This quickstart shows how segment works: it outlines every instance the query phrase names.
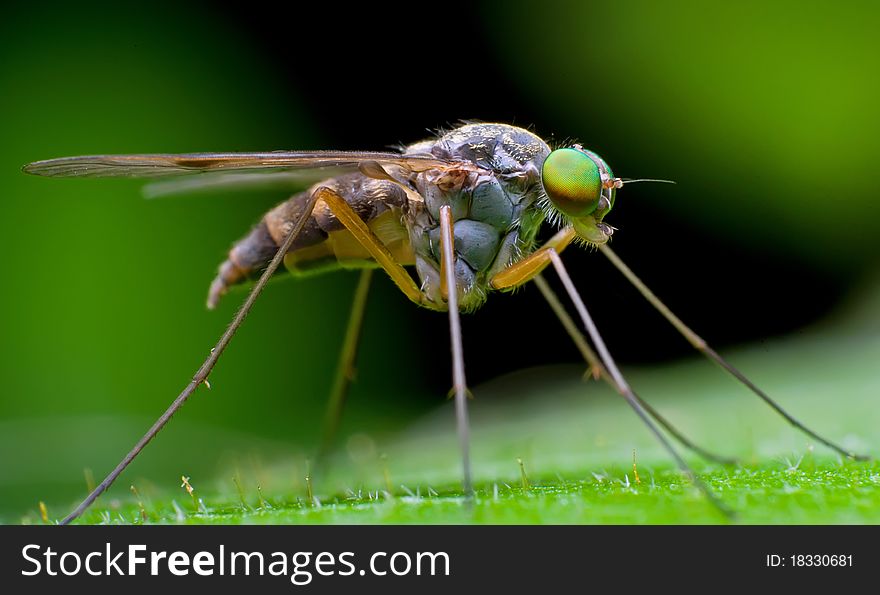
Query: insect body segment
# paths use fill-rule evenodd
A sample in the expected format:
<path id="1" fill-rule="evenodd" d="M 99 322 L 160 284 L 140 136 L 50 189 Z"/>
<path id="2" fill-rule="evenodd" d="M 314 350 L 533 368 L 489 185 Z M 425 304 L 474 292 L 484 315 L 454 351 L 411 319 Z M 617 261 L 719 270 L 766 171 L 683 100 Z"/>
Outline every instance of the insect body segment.
<path id="1" fill-rule="evenodd" d="M 414 264 L 405 227 L 401 220 L 401 214 L 407 200 L 405 192 L 395 183 L 385 180 L 376 180 L 359 173 L 351 173 L 320 183 L 308 191 L 297 194 L 270 210 L 250 233 L 234 245 L 209 289 L 208 306 L 213 308 L 230 286 L 246 281 L 260 272 L 271 259 L 304 210 L 312 193 L 319 187 L 327 187 L 344 199 L 360 218 L 364 220 L 401 264 Z M 323 201 L 318 201 L 299 236 L 285 256 L 284 263 L 288 270 L 295 274 L 307 274 L 338 268 L 358 268 L 378 266 L 367 251 L 350 233 Z"/>
<path id="2" fill-rule="evenodd" d="M 497 273 L 531 252 L 536 234 L 544 215 L 538 206 L 541 189 L 538 177 L 540 164 L 550 151 L 546 143 L 528 131 L 498 124 L 476 124 L 461 127 L 439 138 L 430 150 L 435 156 L 469 162 L 480 167 L 477 171 L 455 170 L 430 170 L 417 173 L 408 181 L 424 202 L 410 202 L 409 229 L 422 289 L 431 303 L 442 304 L 440 266 L 440 236 L 439 211 L 442 206 L 449 206 L 454 225 L 455 276 L 460 308 L 464 311 L 472 311 L 481 306 L 491 288 L 490 280 Z"/>

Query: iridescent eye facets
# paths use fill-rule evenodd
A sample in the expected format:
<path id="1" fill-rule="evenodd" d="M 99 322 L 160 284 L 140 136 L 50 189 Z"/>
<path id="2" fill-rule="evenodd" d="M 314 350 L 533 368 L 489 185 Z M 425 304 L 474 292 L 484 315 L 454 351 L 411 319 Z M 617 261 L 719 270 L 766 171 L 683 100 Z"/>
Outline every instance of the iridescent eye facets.
<path id="1" fill-rule="evenodd" d="M 594 160 L 582 151 L 572 148 L 553 150 L 544 162 L 542 169 L 542 183 L 549 198 L 560 211 L 572 217 L 582 217 L 590 214 L 596 209 L 602 190 L 602 179 L 599 167 Z"/>

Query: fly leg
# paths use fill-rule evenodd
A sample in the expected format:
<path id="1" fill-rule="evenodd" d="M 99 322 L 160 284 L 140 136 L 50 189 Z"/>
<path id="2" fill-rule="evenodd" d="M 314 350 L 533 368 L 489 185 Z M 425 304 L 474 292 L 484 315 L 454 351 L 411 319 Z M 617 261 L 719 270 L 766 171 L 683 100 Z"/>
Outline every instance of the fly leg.
<path id="1" fill-rule="evenodd" d="M 716 352 L 698 335 L 680 320 L 632 271 L 607 245 L 600 245 L 599 249 L 642 295 L 668 321 L 678 330 L 692 346 L 721 367 L 749 389 L 793 426 L 808 436 L 848 458 L 861 461 L 870 460 L 869 456 L 854 453 L 821 436 L 792 416 L 774 400 Z"/>
<path id="2" fill-rule="evenodd" d="M 554 249 L 549 249 L 548 256 L 562 282 L 598 352 L 605 368 L 611 376 L 617 389 L 638 416 L 675 460 L 679 467 L 692 481 L 715 507 L 727 517 L 732 517 L 733 513 L 696 475 L 659 429 L 651 420 L 616 365 L 594 323 L 584 303 L 570 278 L 560 257 Z"/>
<path id="3" fill-rule="evenodd" d="M 491 280 L 492 286 L 501 290 L 516 287 L 533 280 L 540 290 L 589 365 L 591 373 L 595 378 L 603 377 L 610 386 L 622 394 L 621 389 L 615 385 L 615 380 L 608 373 L 595 353 L 589 346 L 551 289 L 539 274 L 551 263 L 550 252 L 551 248 L 557 254 L 569 244 L 574 235 L 572 228 L 564 228 L 543 246 L 526 258 L 497 273 Z M 652 407 L 633 391 L 633 395 L 644 410 L 684 446 L 705 458 L 723 464 L 736 464 L 735 459 L 714 454 L 702 448 L 689 439 Z"/>
<path id="4" fill-rule="evenodd" d="M 529 281 L 538 275 L 550 264 L 549 252 L 552 248 L 559 254 L 567 247 L 576 236 L 574 229 L 568 226 L 559 231 L 543 245 L 527 257 L 511 265 L 495 274 L 490 280 L 490 284 L 494 289 L 501 290 L 517 287 Z"/>
<path id="5" fill-rule="evenodd" d="M 333 445 L 350 385 L 354 379 L 355 371 L 355 365 L 373 270 L 366 268 L 361 270 L 353 301 L 342 349 L 336 371 L 327 407 L 322 434 L 322 438 L 318 453 L 318 460 L 323 459 Z"/>
<path id="6" fill-rule="evenodd" d="M 86 498 L 77 508 L 61 521 L 61 524 L 68 524 L 79 516 L 105 491 L 111 486 L 116 479 L 170 420 L 200 385 L 206 382 L 209 375 L 219 358 L 241 325 L 269 280 L 281 264 L 285 255 L 303 229 L 315 205 L 326 190 L 319 188 L 310 197 L 302 214 L 290 230 L 279 248 L 232 321 L 193 378 L 168 408 L 115 468 Z"/>
<path id="7" fill-rule="evenodd" d="M 559 256 L 559 250 L 567 246 L 574 237 L 574 232 L 568 228 L 564 228 L 545 245 L 527 257 L 496 274 L 490 281 L 495 289 L 510 289 L 537 278 L 543 269 L 552 264 L 562 280 L 566 290 L 574 303 L 585 327 L 599 353 L 604 376 L 610 376 L 610 384 L 626 401 L 674 459 L 680 468 L 693 482 L 713 505 L 726 516 L 731 517 L 732 513 L 717 497 L 695 474 L 649 417 L 649 409 L 643 406 L 643 402 L 632 390 L 617 368 L 576 289 L 571 281 Z M 659 418 L 654 417 L 665 427 L 672 428 L 671 424 L 661 422 Z M 677 431 L 672 434 L 681 435 Z"/>
<path id="8" fill-rule="evenodd" d="M 323 187 L 322 200 L 336 217 L 386 271 L 401 291 L 415 303 L 436 308 L 436 304 L 430 304 L 415 282 L 400 263 L 396 261 L 388 249 L 341 196 L 329 189 Z M 462 452 L 463 472 L 463 490 L 469 499 L 473 494 L 469 453 L 469 433 L 466 400 L 467 387 L 465 377 L 457 292 L 453 290 L 447 292 L 447 307 L 449 314 L 453 356 L 453 386 L 455 394 L 457 425 Z M 442 253 L 441 266 L 441 277 L 445 279 L 447 288 L 455 288 L 453 237 L 453 226 L 451 214 L 448 205 L 440 208 L 441 246 Z"/>
<path id="9" fill-rule="evenodd" d="M 430 305 L 426 297 L 406 270 L 364 221 L 340 195 L 331 189 L 323 187 L 322 199 L 333 214 L 362 246 L 368 251 L 370 255 L 386 272 L 394 283 L 410 300 L 419 305 Z"/>
<path id="10" fill-rule="evenodd" d="M 454 268 L 454 242 L 453 223 L 450 206 L 444 205 L 440 209 L 441 278 L 445 279 L 445 284 L 448 289 L 446 297 L 448 308 L 453 366 L 453 385 L 457 426 L 462 458 L 463 472 L 463 490 L 467 499 L 473 498 L 469 447 L 469 424 L 467 408 L 467 386 L 465 374 L 462 338 L 458 302 L 457 286 Z"/>
<path id="11" fill-rule="evenodd" d="M 613 389 L 617 389 L 613 379 L 602 364 L 598 356 L 589 345 L 547 282 L 539 274 L 533 280 L 590 367 L 590 371 L 594 378 L 603 378 Z M 639 396 L 636 392 L 632 391 L 642 408 L 673 437 L 677 440 L 686 448 L 706 459 L 717 463 L 729 465 L 738 463 L 737 459 L 712 453 L 696 444 L 683 434 L 656 410 Z"/>

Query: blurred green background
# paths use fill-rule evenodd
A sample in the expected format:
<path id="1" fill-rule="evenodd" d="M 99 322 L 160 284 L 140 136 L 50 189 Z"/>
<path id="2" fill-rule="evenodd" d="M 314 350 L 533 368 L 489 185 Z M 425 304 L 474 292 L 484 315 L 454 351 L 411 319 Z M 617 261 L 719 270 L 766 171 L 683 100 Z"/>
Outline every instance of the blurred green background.
<path id="1" fill-rule="evenodd" d="M 203 309 L 207 286 L 230 244 L 282 196 L 272 192 L 142 201 L 137 180 L 40 180 L 18 172 L 25 162 L 59 156 L 96 153 L 272 150 L 286 148 L 377 149 L 426 137 L 431 130 L 468 118 L 525 124 L 556 143 L 575 138 L 604 156 L 619 176 L 676 179 L 677 186 L 634 185 L 623 190 L 608 222 L 618 228 L 614 248 L 699 332 L 723 347 L 794 333 L 847 307 L 875 278 L 880 262 L 880 223 L 875 156 L 880 154 L 880 47 L 876 6 L 851 2 L 838 8 L 792 2 L 719 4 L 643 2 L 481 3 L 435 10 L 363 7 L 345 13 L 318 5 L 309 19 L 293 20 L 231 4 L 158 2 L 131 8 L 118 4 L 6 5 L 0 23 L 0 232 L 5 249 L 0 297 L 0 519 L 16 519 L 40 500 L 65 503 L 83 493 L 83 467 L 102 477 L 186 383 L 245 296 L 235 292 L 213 313 Z M 181 474 L 215 475 L 229 453 L 253 453 L 270 461 L 313 448 L 356 276 L 344 273 L 300 281 L 274 281 L 211 377 L 214 390 L 199 393 L 128 474 L 167 484 Z M 358 380 L 342 430 L 390 437 L 444 402 L 450 369 L 444 317 L 414 309 L 382 278 L 370 300 Z M 495 297 L 464 325 L 469 374 L 474 384 L 523 368 L 578 360 L 532 290 L 510 297 Z M 595 254 L 573 252 L 566 255 L 615 352 L 625 364 L 664 364 L 688 353 L 685 346 Z M 828 346 L 839 354 L 857 343 Z M 872 398 L 859 405 L 877 411 Z"/>

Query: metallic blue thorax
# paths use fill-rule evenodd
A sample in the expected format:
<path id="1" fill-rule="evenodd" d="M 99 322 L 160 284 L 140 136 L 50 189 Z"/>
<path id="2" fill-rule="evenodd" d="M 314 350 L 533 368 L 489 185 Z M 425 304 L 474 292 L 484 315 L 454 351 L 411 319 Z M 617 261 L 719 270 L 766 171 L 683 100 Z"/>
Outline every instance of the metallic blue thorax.
<path id="1" fill-rule="evenodd" d="M 441 206 L 449 205 L 453 216 L 455 240 L 455 269 L 460 305 L 463 310 L 475 310 L 485 300 L 491 277 L 531 252 L 543 215 L 537 204 L 541 194 L 540 167 L 551 149 L 544 141 L 524 129 L 500 124 L 470 124 L 458 128 L 432 141 L 418 143 L 407 148 L 408 153 L 430 152 L 438 157 L 470 161 L 480 168 L 472 171 L 458 170 L 447 171 L 429 170 L 415 174 L 409 182 L 422 201 L 410 201 L 406 220 L 422 290 L 433 302 L 440 304 L 440 248 L 439 211 Z"/>

